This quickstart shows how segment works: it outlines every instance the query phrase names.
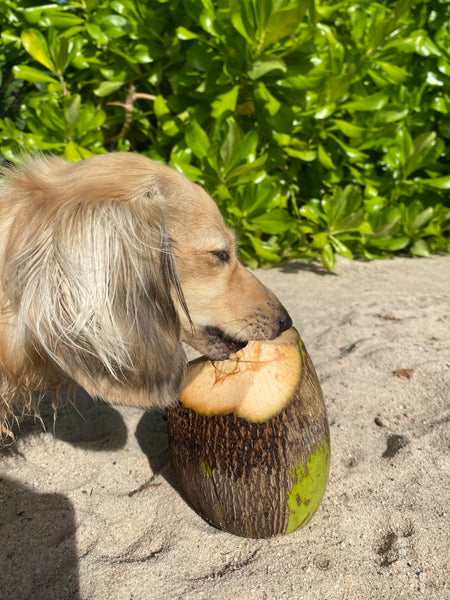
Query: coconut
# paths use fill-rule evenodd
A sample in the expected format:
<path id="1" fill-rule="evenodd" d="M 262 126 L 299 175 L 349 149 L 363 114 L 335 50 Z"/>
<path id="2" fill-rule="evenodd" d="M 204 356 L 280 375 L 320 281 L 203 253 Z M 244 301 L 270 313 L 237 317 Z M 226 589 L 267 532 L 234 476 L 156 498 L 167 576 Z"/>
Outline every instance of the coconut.
<path id="1" fill-rule="evenodd" d="M 216 527 L 244 537 L 261 538 L 293 532 L 307 524 L 319 506 L 327 484 L 330 456 L 330 439 L 328 422 L 321 388 L 313 365 L 303 343 L 295 329 L 290 329 L 274 340 L 251 342 L 224 361 L 210 361 L 203 357 L 193 362 L 187 370 L 179 404 L 167 412 L 169 447 L 172 465 L 183 496 L 196 512 Z"/>

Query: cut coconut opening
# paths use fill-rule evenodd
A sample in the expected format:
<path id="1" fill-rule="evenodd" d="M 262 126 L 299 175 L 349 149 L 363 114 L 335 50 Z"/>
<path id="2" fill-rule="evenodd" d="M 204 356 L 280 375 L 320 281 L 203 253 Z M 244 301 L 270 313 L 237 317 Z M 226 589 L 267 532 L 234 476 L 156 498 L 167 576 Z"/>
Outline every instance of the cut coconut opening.
<path id="1" fill-rule="evenodd" d="M 302 363 L 298 332 L 293 327 L 274 340 L 260 341 L 251 341 L 242 349 L 223 361 L 210 361 L 203 356 L 189 365 L 184 379 L 180 399 L 184 406 L 200 414 L 211 416 L 215 415 L 233 413 L 250 421 L 265 421 L 279 413 L 292 399 L 298 387 L 301 375 Z"/>

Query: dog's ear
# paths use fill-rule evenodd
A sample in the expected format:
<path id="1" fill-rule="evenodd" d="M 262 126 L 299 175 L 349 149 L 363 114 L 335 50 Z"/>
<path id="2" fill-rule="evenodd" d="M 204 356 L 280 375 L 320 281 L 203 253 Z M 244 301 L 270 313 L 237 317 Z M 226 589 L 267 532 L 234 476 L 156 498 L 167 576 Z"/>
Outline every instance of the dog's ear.
<path id="1" fill-rule="evenodd" d="M 185 364 L 185 356 L 180 340 L 180 323 L 174 303 L 174 295 L 182 297 L 174 260 L 161 212 L 157 207 L 123 202 L 98 201 L 60 204 L 56 210 L 43 203 L 36 203 L 29 212 L 18 217 L 11 229 L 6 251 L 6 266 L 3 273 L 4 291 L 31 357 L 37 352 L 41 359 L 52 361 L 59 370 L 82 385 L 93 396 L 99 396 L 109 401 L 140 405 L 165 405 L 176 398 Z"/>

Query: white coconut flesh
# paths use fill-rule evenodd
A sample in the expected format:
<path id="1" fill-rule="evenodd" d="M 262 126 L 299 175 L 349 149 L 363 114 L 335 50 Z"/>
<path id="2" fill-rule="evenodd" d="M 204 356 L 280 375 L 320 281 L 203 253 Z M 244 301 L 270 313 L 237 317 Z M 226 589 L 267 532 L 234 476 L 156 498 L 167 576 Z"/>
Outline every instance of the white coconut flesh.
<path id="1" fill-rule="evenodd" d="M 223 361 L 210 361 L 203 357 L 190 364 L 184 379 L 180 399 L 184 406 L 200 414 L 211 416 L 215 415 L 233 413 L 250 421 L 265 421 L 279 413 L 292 399 L 297 389 L 300 379 L 302 363 L 299 345 L 299 334 L 292 327 L 273 340 L 263 341 L 251 341 L 242 349 Z"/>

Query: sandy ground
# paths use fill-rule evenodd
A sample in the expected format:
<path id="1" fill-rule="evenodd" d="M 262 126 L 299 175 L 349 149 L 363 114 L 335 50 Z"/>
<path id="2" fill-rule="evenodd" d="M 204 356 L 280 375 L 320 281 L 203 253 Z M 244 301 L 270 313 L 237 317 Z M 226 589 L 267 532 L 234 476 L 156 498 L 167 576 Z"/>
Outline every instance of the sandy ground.
<path id="1" fill-rule="evenodd" d="M 15 600 L 189 600 L 276 600 L 286 598 L 298 600 L 405 600 L 450 598 L 449 542 L 450 460 L 449 456 L 450 336 L 450 255 L 422 259 L 402 259 L 366 263 L 341 260 L 331 275 L 316 265 L 289 264 L 257 275 L 275 290 L 292 315 L 316 367 L 324 392 L 331 430 L 332 454 L 330 479 L 321 507 L 306 528 L 286 536 L 262 540 L 243 539 L 214 529 L 193 512 L 178 494 L 168 460 L 165 423 L 159 415 L 96 403 L 80 394 L 77 411 L 72 407 L 60 408 L 55 425 L 49 404 L 41 410 L 47 433 L 39 422 L 23 423 L 16 447 L 0 453 L 0 597 Z M 409 369 L 410 378 L 400 378 L 397 369 Z"/>

